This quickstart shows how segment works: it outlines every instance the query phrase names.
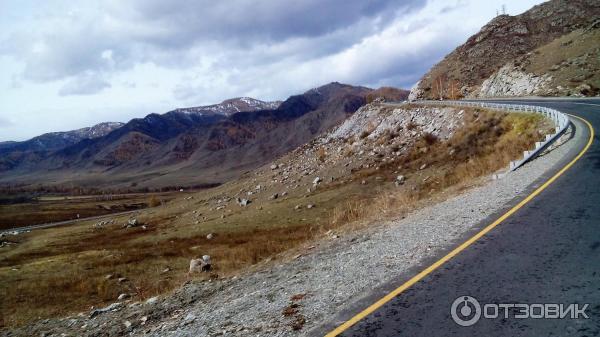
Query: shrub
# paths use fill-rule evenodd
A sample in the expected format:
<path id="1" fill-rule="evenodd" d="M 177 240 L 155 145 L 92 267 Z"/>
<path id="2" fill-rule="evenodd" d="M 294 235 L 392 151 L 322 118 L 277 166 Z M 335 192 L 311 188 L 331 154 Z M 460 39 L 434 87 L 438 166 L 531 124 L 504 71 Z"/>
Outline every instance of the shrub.
<path id="1" fill-rule="evenodd" d="M 317 150 L 316 154 L 317 158 L 320 162 L 325 162 L 326 158 L 326 152 L 325 148 L 321 147 Z"/>
<path id="2" fill-rule="evenodd" d="M 427 145 L 431 145 L 437 142 L 438 141 L 438 137 L 434 134 L 430 133 L 426 133 L 424 134 L 423 134 L 422 138 L 426 143 Z"/>
<path id="3" fill-rule="evenodd" d="M 162 204 L 161 200 L 154 195 L 150 198 L 149 203 L 149 207 L 156 207 L 161 205 Z"/>

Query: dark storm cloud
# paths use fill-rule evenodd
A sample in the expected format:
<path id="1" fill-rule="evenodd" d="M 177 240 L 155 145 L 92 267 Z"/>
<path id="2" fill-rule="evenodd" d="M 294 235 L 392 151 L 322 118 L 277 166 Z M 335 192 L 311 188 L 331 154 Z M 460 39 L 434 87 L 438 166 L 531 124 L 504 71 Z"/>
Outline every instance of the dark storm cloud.
<path id="1" fill-rule="evenodd" d="M 365 73 L 360 78 L 355 79 L 360 83 L 366 83 L 374 87 L 386 85 L 393 85 L 401 88 L 408 89 L 422 77 L 429 69 L 434 64 L 438 63 L 444 56 L 450 52 L 456 47 L 457 41 L 448 37 L 449 38 L 442 39 L 437 43 L 420 48 L 418 54 L 407 54 L 400 57 L 393 57 L 381 60 L 384 63 L 378 68 Z"/>
<path id="2" fill-rule="evenodd" d="M 0 52 L 8 53 L 25 63 L 24 78 L 36 81 L 51 81 L 80 76 L 88 72 L 102 72 L 107 74 L 130 68 L 137 63 L 150 62 L 166 67 L 183 68 L 195 65 L 207 55 L 216 54 L 225 55 L 218 65 L 225 67 L 238 66 L 238 62 L 249 65 L 258 65 L 293 57 L 299 62 L 312 58 L 335 53 L 382 29 L 399 16 L 412 12 L 424 6 L 427 1 L 419 0 L 396 1 L 392 0 L 367 1 L 363 0 L 315 0 L 293 1 L 268 0 L 258 1 L 235 0 L 231 1 L 200 1 L 184 0 L 178 1 L 138 0 L 122 2 L 117 0 L 104 2 L 99 13 L 88 15 L 72 15 L 50 20 L 49 27 L 15 32 L 3 41 L 5 47 Z M 255 57 L 248 59 L 243 56 L 247 50 L 252 50 Z M 104 56 L 109 51 L 110 58 Z"/>
<path id="3" fill-rule="evenodd" d="M 245 44 L 268 41 L 279 42 L 290 38 L 305 37 L 318 37 L 360 23 L 369 24 L 373 30 L 379 29 L 400 12 L 406 12 L 420 8 L 425 5 L 426 1 L 418 0 L 407 0 L 403 1 L 391 0 L 368 1 L 362 0 L 320 0 L 286 1 L 274 0 L 252 1 L 241 0 L 227 1 L 213 1 L 209 0 L 199 1 L 188 0 L 175 3 L 156 0 L 138 0 L 119 4 L 112 12 L 117 16 L 144 26 L 149 25 L 160 28 L 155 34 L 146 38 L 162 45 L 177 47 L 199 40 L 225 40 Z"/>

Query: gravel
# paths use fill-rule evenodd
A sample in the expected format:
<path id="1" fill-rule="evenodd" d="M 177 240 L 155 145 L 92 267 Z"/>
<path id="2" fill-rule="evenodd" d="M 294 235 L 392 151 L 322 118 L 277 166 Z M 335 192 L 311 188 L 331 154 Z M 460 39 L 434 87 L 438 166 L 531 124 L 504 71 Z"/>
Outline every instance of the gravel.
<path id="1" fill-rule="evenodd" d="M 447 200 L 418 210 L 399 220 L 389 221 L 350 234 L 330 233 L 313 247 L 307 247 L 287 262 L 271 263 L 239 277 L 209 282 L 188 283 L 173 294 L 142 303 L 131 303 L 116 313 L 102 308 L 92 320 L 83 314 L 58 320 L 52 325 L 39 323 L 22 332 L 26 333 L 47 331 L 58 334 L 65 332 L 69 335 L 119 335 L 123 334 L 161 336 L 306 336 L 324 323 L 334 321 L 339 312 L 367 296 L 376 288 L 383 285 L 452 245 L 474 226 L 506 205 L 517 195 L 522 192 L 577 145 L 576 141 L 567 141 L 567 134 L 560 139 L 566 144 L 555 148 L 514 172 L 496 177 L 490 176 L 481 184 Z"/>
<path id="2" fill-rule="evenodd" d="M 310 334 L 310 330 L 325 322 L 332 321 L 340 310 L 367 295 L 375 288 L 382 285 L 419 264 L 424 259 L 433 256 L 457 240 L 474 226 L 503 207 L 555 164 L 576 145 L 575 141 L 567 141 L 568 134 L 560 140 L 565 143 L 524 166 L 515 172 L 509 173 L 498 179 L 489 178 L 482 186 L 476 187 L 450 199 L 421 209 L 400 220 L 391 221 L 349 236 L 343 235 L 338 239 L 331 239 L 312 251 L 287 263 L 237 279 L 229 281 L 219 290 L 218 295 L 186 308 L 181 317 L 192 314 L 196 320 L 187 324 L 184 318 L 161 322 L 151 336 L 161 336 L 166 334 L 178 336 L 215 336 L 221 334 L 229 336 L 300 336 Z M 283 310 L 294 303 L 298 304 L 297 314 L 290 317 L 282 315 Z M 293 330 L 292 325 L 301 315 L 306 322 L 300 331 Z M 306 294 L 301 300 L 291 301 L 293 295 Z"/>

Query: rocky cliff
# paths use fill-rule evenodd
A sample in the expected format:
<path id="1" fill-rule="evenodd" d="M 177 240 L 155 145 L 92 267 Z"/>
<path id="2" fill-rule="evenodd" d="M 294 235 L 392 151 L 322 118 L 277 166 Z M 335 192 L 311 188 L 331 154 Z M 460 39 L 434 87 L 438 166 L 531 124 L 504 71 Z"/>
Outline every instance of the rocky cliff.
<path id="1" fill-rule="evenodd" d="M 553 0 L 537 6 L 518 16 L 501 15 L 493 19 L 479 31 L 432 68 L 411 90 L 410 99 L 426 99 L 539 95 L 594 95 L 598 93 L 598 58 L 600 2 L 589 0 L 568 1 L 564 0 Z"/>

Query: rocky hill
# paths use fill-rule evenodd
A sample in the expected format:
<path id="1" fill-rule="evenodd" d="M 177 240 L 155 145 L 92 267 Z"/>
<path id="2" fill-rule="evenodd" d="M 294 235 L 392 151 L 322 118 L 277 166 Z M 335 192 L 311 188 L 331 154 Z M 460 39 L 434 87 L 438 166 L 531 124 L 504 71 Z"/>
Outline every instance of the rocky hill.
<path id="1" fill-rule="evenodd" d="M 478 185 L 487 180 L 476 179 L 506 166 L 509 161 L 543 137 L 548 129 L 543 118 L 473 109 L 402 104 L 383 104 L 379 99 L 360 108 L 341 124 L 286 154 L 220 186 L 185 194 L 161 206 L 104 219 L 83 220 L 70 226 L 13 235 L 9 246 L 0 252 L 5 282 L 6 329 L 11 336 L 61 335 L 94 336 L 152 335 L 229 336 L 287 336 L 310 335 L 309 330 L 379 283 L 385 283 L 381 275 L 388 275 L 390 268 L 410 268 L 441 248 L 447 235 L 432 234 L 432 228 L 443 234 L 464 235 L 457 228 L 471 229 L 475 216 L 487 217 L 514 195 L 517 179 L 495 179 L 496 184 L 510 181 L 511 185 L 496 185 L 466 200 L 478 206 L 464 211 L 466 182 Z M 462 197 L 451 205 L 427 210 L 417 221 L 398 223 L 399 232 L 373 232 L 390 226 L 381 220 L 404 218 L 406 211 L 450 198 L 457 191 Z M 361 89 L 335 84 L 311 90 L 281 105 L 301 106 L 301 102 L 309 105 L 342 91 L 353 92 Z M 212 258 L 214 270 L 208 273 L 189 272 L 190 259 L 206 254 Z M 366 270 L 357 254 L 384 261 Z M 307 124 L 294 122 L 284 132 L 296 130 Z M 481 200 L 493 201 L 496 207 L 481 207 Z M 528 181 L 523 188 L 538 177 L 525 170 Z M 322 298 L 335 299 L 325 307 Z M 392 255 L 388 251 L 400 247 L 401 251 Z M 316 120 L 308 112 L 305 121 Z M 447 217 L 452 224 L 440 226 Z M 496 194 L 506 195 L 500 203 Z M 477 210 L 488 209 L 488 215 Z M 324 247 L 332 248 L 324 255 Z"/>
<path id="2" fill-rule="evenodd" d="M 86 139 L 49 151 L 33 151 L 17 160 L 12 160 L 12 155 L 2 155 L 3 173 L 0 183 L 20 183 L 35 184 L 50 181 L 60 184 L 67 182 L 82 186 L 129 188 L 133 186 L 155 188 L 169 186 L 213 185 L 231 179 L 305 143 L 344 120 L 366 102 L 366 96 L 372 89 L 332 83 L 289 98 L 283 102 L 268 103 L 246 98 L 228 100 L 218 105 L 176 110 L 163 114 L 151 114 L 143 118 L 133 120 L 101 137 Z M 387 92 L 376 95 L 386 97 L 391 93 Z"/>
<path id="3" fill-rule="evenodd" d="M 502 15 L 495 18 L 431 69 L 415 86 L 411 91 L 410 99 L 425 99 L 538 95 L 596 95 L 600 86 L 598 75 L 599 57 L 599 33 L 600 3 L 592 0 L 553 0 L 536 6 L 524 13 L 516 16 Z"/>

